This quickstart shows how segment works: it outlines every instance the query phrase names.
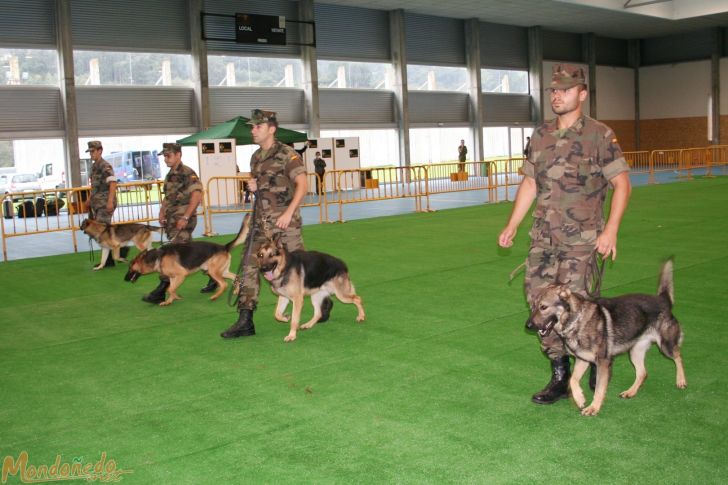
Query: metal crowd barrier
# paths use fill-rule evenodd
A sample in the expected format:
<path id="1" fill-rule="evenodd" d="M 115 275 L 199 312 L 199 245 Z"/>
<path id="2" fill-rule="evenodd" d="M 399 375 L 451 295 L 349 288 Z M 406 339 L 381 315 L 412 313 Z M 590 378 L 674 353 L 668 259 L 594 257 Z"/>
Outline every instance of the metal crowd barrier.
<path id="1" fill-rule="evenodd" d="M 322 179 L 315 173 L 307 173 L 308 191 L 302 203 L 304 207 L 319 207 L 319 222 L 329 222 L 329 206 L 338 205 L 338 221 L 343 222 L 343 208 L 345 204 L 412 198 L 415 203 L 415 211 L 430 211 L 430 195 L 473 190 L 487 190 L 489 202 L 499 202 L 502 190 L 504 200 L 509 200 L 508 188 L 519 185 L 523 177 L 522 166 L 524 157 L 490 159 L 479 162 L 453 162 L 403 167 L 374 167 L 352 170 L 327 171 Z M 3 195 L 1 232 L 2 238 L 3 258 L 7 261 L 7 238 L 70 230 L 74 251 L 78 251 L 76 233 L 88 212 L 89 187 L 8 194 Z M 625 152 L 625 157 L 634 173 L 648 173 L 648 183 L 655 183 L 655 173 L 663 171 L 676 171 L 680 177 L 692 178 L 692 171 L 698 169 L 705 170 L 705 176 L 711 177 L 719 169 L 724 176 L 728 171 L 728 145 L 714 145 L 700 148 Z M 253 197 L 244 190 L 248 176 L 214 177 L 208 181 L 197 215 L 202 216 L 206 235 L 213 235 L 213 215 L 252 212 Z M 114 223 L 140 222 L 154 224 L 158 220 L 163 181 L 152 181 L 117 185 L 117 207 L 113 219 Z M 19 206 L 24 213 L 24 217 L 18 217 Z"/>

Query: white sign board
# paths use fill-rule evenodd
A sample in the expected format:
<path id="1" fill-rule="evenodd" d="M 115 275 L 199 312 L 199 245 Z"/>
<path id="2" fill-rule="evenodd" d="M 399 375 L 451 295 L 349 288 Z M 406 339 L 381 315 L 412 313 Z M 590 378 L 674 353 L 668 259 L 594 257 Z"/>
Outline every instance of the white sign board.
<path id="1" fill-rule="evenodd" d="M 240 204 L 240 193 L 237 182 L 233 180 L 218 180 L 208 184 L 213 177 L 233 177 L 237 175 L 236 152 L 236 144 L 235 139 L 198 140 L 199 176 L 209 201 L 209 205 L 215 207 L 222 207 Z"/>

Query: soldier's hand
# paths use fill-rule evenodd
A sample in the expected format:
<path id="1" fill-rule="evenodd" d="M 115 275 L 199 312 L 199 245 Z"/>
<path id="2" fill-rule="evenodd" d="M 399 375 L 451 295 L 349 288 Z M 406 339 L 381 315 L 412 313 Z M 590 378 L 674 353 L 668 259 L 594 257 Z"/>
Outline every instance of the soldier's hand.
<path id="1" fill-rule="evenodd" d="M 178 230 L 181 230 L 187 227 L 188 221 L 188 220 L 180 218 L 181 219 L 178 219 L 175 225 Z"/>
<path id="2" fill-rule="evenodd" d="M 617 240 L 616 235 L 606 230 L 599 235 L 596 241 L 596 251 L 601 254 L 603 258 L 607 258 L 611 256 L 612 260 L 616 259 L 617 253 Z"/>
<path id="3" fill-rule="evenodd" d="M 500 233 L 498 240 L 499 247 L 508 248 L 513 245 L 513 240 L 516 234 L 517 230 L 508 226 Z"/>
<path id="4" fill-rule="evenodd" d="M 248 190 L 251 192 L 256 192 L 257 190 L 257 183 L 255 178 L 250 178 L 247 182 L 248 186 Z"/>
<path id="5" fill-rule="evenodd" d="M 287 214 L 289 213 L 285 212 L 277 219 L 276 224 L 276 226 L 281 229 L 286 229 L 289 225 L 291 221 L 292 217 L 292 214 Z"/>

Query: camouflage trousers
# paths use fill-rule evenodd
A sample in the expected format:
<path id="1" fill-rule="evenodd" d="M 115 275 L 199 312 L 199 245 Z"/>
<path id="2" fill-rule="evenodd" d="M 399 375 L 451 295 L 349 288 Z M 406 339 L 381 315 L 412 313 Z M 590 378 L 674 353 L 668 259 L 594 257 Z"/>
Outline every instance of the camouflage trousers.
<path id="1" fill-rule="evenodd" d="M 530 248 L 526 265 L 526 272 L 524 287 L 530 310 L 532 311 L 536 298 L 542 289 L 552 284 L 567 284 L 572 292 L 585 296 L 590 288 L 594 275 L 593 267 L 594 247 L 589 245 L 573 247 L 555 247 L 545 246 L 534 243 Z M 548 335 L 540 338 L 542 351 L 552 360 L 568 355 L 567 351 L 562 340 L 554 331 Z"/>
<path id="2" fill-rule="evenodd" d="M 186 227 L 180 230 L 176 228 L 177 223 L 182 217 L 186 210 L 185 206 L 169 208 L 166 212 L 166 217 L 165 232 L 170 242 L 175 243 L 181 243 L 190 242 L 192 239 L 192 233 L 196 227 L 197 221 L 196 215 L 191 216 L 187 222 Z"/>
<path id="3" fill-rule="evenodd" d="M 244 268 L 242 280 L 238 279 L 236 283 L 238 286 L 239 295 L 238 308 L 240 310 L 244 309 L 255 310 L 257 305 L 260 289 L 259 268 L 256 255 L 261 246 L 267 242 L 269 238 L 276 234 L 280 234 L 280 239 L 287 251 L 303 250 L 304 248 L 300 227 L 294 228 L 290 227 L 284 230 L 274 227 L 266 233 L 258 229 L 252 242 L 252 247 L 246 267 Z M 241 264 L 245 264 L 243 260 L 247 251 L 247 246 L 241 251 Z"/>
<path id="4" fill-rule="evenodd" d="M 108 212 L 106 208 L 106 201 L 101 202 L 103 203 L 93 204 L 93 202 L 90 206 L 91 219 L 95 220 L 95 221 L 107 224 L 111 224 L 112 219 L 114 211 Z M 114 205 L 114 210 L 116 207 Z"/>

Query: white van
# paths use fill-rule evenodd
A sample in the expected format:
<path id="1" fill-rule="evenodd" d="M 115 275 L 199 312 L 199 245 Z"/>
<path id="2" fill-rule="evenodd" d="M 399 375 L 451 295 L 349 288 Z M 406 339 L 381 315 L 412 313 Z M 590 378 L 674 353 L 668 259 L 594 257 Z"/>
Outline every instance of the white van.
<path id="1" fill-rule="evenodd" d="M 41 167 L 38 177 L 40 183 L 43 190 L 55 189 L 60 188 L 65 188 L 65 173 L 61 163 L 44 163 Z"/>

